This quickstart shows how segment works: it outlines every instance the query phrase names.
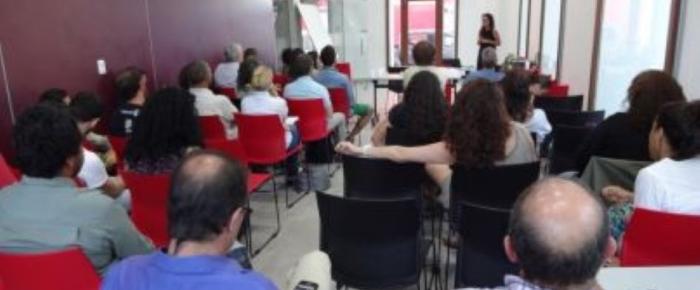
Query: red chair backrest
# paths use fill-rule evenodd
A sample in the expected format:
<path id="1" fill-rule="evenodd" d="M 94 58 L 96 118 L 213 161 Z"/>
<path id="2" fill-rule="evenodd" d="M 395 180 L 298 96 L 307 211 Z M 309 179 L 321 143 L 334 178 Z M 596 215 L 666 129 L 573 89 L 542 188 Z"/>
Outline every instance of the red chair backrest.
<path id="1" fill-rule="evenodd" d="M 567 97 L 569 94 L 569 85 L 556 83 L 558 84 L 552 84 L 548 89 L 547 95 L 549 96 L 560 97 Z"/>
<path id="2" fill-rule="evenodd" d="M 112 136 L 111 135 L 106 137 L 108 138 L 110 144 L 116 155 L 117 159 L 117 164 L 118 168 L 122 168 L 122 166 L 124 163 L 125 152 L 127 141 L 126 137 Z"/>
<path id="3" fill-rule="evenodd" d="M 247 167 L 248 165 L 248 159 L 246 153 L 242 144 L 241 143 L 240 138 L 235 140 L 219 139 L 204 139 L 204 144 L 205 148 L 217 150 L 221 151 L 227 154 L 231 157 L 239 161 Z"/>
<path id="4" fill-rule="evenodd" d="M 666 213 L 639 208 L 635 208 L 632 217 L 623 237 L 620 260 L 622 266 L 660 266 L 683 265 L 700 265 L 700 251 L 698 247 L 700 243 L 700 216 Z"/>
<path id="5" fill-rule="evenodd" d="M 220 139 L 226 139 L 226 130 L 219 116 L 200 116 L 199 119 L 200 126 L 202 133 L 203 138 Z"/>
<path id="6" fill-rule="evenodd" d="M 352 80 L 352 77 L 351 64 L 346 62 L 344 63 L 336 63 L 335 67 L 340 73 L 345 74 L 348 78 L 348 79 Z"/>
<path id="7" fill-rule="evenodd" d="M 305 99 L 301 100 L 297 99 L 287 99 L 288 106 L 290 110 L 290 114 L 299 117 L 298 128 L 303 142 L 311 142 L 320 140 L 328 136 L 327 119 L 325 108 L 321 99 Z"/>
<path id="8" fill-rule="evenodd" d="M 279 90 L 283 90 L 286 85 L 289 81 L 289 77 L 283 74 L 275 74 L 273 77 L 273 82 Z"/>
<path id="9" fill-rule="evenodd" d="M 445 86 L 444 93 L 447 104 L 451 106 L 452 102 L 454 87 L 455 87 L 453 83 L 452 82 L 448 82 Z"/>
<path id="10" fill-rule="evenodd" d="M 351 109 L 349 100 L 347 95 L 347 91 L 343 88 L 330 88 L 328 89 L 330 96 L 333 108 L 333 112 L 343 113 L 346 117 L 350 116 L 350 111 Z"/>
<path id="11" fill-rule="evenodd" d="M 47 289 L 58 290 L 98 290 L 100 283 L 100 278 L 91 263 L 79 248 L 70 248 L 64 250 L 40 253 L 0 253 L 0 278 L 6 290 L 43 290 Z"/>
<path id="12" fill-rule="evenodd" d="M 17 180 L 17 179 L 11 168 L 6 162 L 3 156 L 0 155 L 0 189 L 1 189 L 18 181 Z"/>
<path id="13" fill-rule="evenodd" d="M 217 89 L 218 93 L 219 93 L 228 97 L 231 101 L 239 99 L 238 98 L 237 92 L 235 88 L 219 88 Z"/>
<path id="14" fill-rule="evenodd" d="M 282 161 L 286 159 L 286 152 L 285 131 L 281 121 L 278 115 L 257 115 L 235 114 L 236 121 L 237 119 L 239 139 L 244 149 L 245 155 L 249 162 L 256 164 L 274 164 Z"/>
<path id="15" fill-rule="evenodd" d="M 131 193 L 132 204 L 131 217 L 135 225 L 140 232 L 151 239 L 156 246 L 160 247 L 164 247 L 168 246 L 170 240 L 168 230 L 167 209 L 170 181 L 170 175 L 153 175 L 141 174 L 128 171 L 120 172 Z"/>

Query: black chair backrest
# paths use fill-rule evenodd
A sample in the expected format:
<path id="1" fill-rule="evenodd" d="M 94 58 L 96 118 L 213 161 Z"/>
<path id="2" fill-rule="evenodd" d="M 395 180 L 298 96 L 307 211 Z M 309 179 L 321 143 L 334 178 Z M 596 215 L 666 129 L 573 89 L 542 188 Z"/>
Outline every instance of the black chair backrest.
<path id="1" fill-rule="evenodd" d="M 557 174 L 568 171 L 576 170 L 576 157 L 583 143 L 587 140 L 596 127 L 574 126 L 569 126 L 562 125 L 554 127 L 552 134 L 552 149 L 550 155 L 550 162 L 549 173 L 553 174 Z"/>
<path id="2" fill-rule="evenodd" d="M 343 155 L 344 188 L 345 196 L 348 197 L 370 199 L 379 199 L 409 197 L 419 197 L 422 186 L 428 179 L 423 164 L 413 163 L 407 163 L 401 164 L 386 160 L 365 158 Z"/>
<path id="3" fill-rule="evenodd" d="M 458 58 L 446 58 L 442 59 L 442 65 L 446 67 L 460 68 L 462 67 L 461 60 Z"/>
<path id="4" fill-rule="evenodd" d="M 460 165 L 453 166 L 453 171 L 451 183 L 451 205 L 457 205 L 461 202 L 467 202 L 480 205 L 499 208 L 511 208 L 516 199 L 523 190 L 538 180 L 540 172 L 540 164 L 537 160 L 536 162 L 513 165 L 506 165 L 484 168 L 466 169 Z"/>
<path id="5" fill-rule="evenodd" d="M 552 110 L 573 111 L 581 111 L 583 106 L 583 95 L 571 95 L 573 96 L 563 97 L 539 96 L 535 97 L 534 102 L 534 107 L 542 109 L 546 111 Z"/>
<path id="6" fill-rule="evenodd" d="M 490 288 L 502 285 L 504 274 L 517 274 L 517 265 L 510 262 L 505 254 L 503 246 L 503 239 L 507 232 L 510 214 L 509 209 L 491 208 L 468 203 L 462 203 L 458 205 L 463 215 L 459 222 L 459 230 L 461 238 L 458 250 L 455 280 L 455 289 L 467 287 Z"/>
<path id="7" fill-rule="evenodd" d="M 568 111 L 554 110 L 550 110 L 545 112 L 548 119 L 552 126 L 555 127 L 561 125 L 571 126 L 590 127 L 595 127 L 603 121 L 605 117 L 605 111 Z"/>
<path id="8" fill-rule="evenodd" d="M 405 287 L 419 283 L 420 270 L 423 265 L 419 207 L 416 199 L 375 200 L 348 199 L 317 192 L 317 200 L 321 226 L 320 235 L 320 247 L 331 259 L 333 279 L 340 284 L 353 288 L 365 289 Z"/>

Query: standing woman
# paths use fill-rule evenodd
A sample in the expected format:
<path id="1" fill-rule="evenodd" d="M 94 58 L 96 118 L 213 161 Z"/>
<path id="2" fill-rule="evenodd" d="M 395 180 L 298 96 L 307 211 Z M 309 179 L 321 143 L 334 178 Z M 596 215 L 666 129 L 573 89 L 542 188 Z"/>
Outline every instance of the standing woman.
<path id="1" fill-rule="evenodd" d="M 482 53 L 485 48 L 491 47 L 496 48 L 501 45 L 501 40 L 500 35 L 495 28 L 494 16 L 490 13 L 486 13 L 482 15 L 482 26 L 479 33 L 477 44 L 479 45 L 479 49 L 477 65 L 477 69 L 479 70 L 483 68 L 482 57 Z"/>

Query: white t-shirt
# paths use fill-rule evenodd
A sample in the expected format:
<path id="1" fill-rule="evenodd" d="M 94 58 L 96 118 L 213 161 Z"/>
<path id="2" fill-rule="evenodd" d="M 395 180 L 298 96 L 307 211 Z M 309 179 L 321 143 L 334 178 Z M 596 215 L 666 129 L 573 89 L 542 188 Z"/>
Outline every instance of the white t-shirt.
<path id="1" fill-rule="evenodd" d="M 233 125 L 234 113 L 239 112 L 236 108 L 226 96 L 218 95 L 214 94 L 209 88 L 192 88 L 189 90 L 195 97 L 195 106 L 199 116 L 219 116 L 226 130 L 227 139 L 235 139 L 236 135 L 235 129 Z"/>
<path id="2" fill-rule="evenodd" d="M 533 114 L 531 118 L 524 124 L 527 129 L 531 132 L 536 134 L 538 143 L 542 141 L 546 135 L 552 131 L 552 127 L 547 118 L 546 113 L 541 109 L 537 108 L 533 110 Z"/>
<path id="3" fill-rule="evenodd" d="M 641 170 L 638 175 L 635 182 L 635 196 L 634 205 L 638 207 L 665 212 L 683 214 L 689 214 L 700 215 L 700 156 L 690 159 L 681 161 L 677 161 L 667 158 L 657 162 Z"/>
<path id="4" fill-rule="evenodd" d="M 214 80 L 217 87 L 226 88 L 236 88 L 237 86 L 238 70 L 239 72 L 240 63 L 236 62 L 225 62 L 219 64 L 216 68 L 214 74 Z"/>
<path id="5" fill-rule="evenodd" d="M 107 181 L 109 177 L 104 164 L 97 154 L 87 149 L 83 148 L 84 161 L 80 170 L 78 174 L 78 178 L 85 183 L 87 189 L 97 189 L 103 186 Z"/>
<path id="6" fill-rule="evenodd" d="M 252 91 L 241 101 L 241 107 L 242 113 L 249 115 L 271 115 L 275 114 L 279 116 L 282 123 L 286 130 L 285 139 L 287 148 L 293 139 L 291 133 L 284 124 L 284 122 L 288 115 L 288 108 L 286 103 L 283 98 L 271 96 L 268 92 L 262 91 Z"/>

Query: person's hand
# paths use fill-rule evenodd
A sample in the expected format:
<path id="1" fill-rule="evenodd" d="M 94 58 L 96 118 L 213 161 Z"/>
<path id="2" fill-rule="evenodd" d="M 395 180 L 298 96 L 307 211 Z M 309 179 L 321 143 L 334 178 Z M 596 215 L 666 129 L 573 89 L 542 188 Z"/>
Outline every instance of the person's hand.
<path id="1" fill-rule="evenodd" d="M 359 147 L 349 142 L 345 141 L 344 141 L 337 144 L 336 149 L 335 147 L 336 152 L 347 155 L 352 155 L 357 156 L 362 155 L 362 149 Z"/>
<path id="2" fill-rule="evenodd" d="M 625 189 L 618 186 L 608 186 L 602 189 L 602 194 L 606 201 L 616 204 L 621 204 L 627 202 L 631 202 L 633 199 L 633 193 Z"/>

